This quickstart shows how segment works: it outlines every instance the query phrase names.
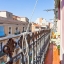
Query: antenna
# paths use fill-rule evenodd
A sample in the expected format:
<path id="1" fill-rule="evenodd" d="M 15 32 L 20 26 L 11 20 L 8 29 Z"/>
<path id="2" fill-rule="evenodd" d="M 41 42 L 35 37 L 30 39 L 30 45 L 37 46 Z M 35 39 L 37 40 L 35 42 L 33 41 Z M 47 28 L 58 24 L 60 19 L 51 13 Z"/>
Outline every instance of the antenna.
<path id="1" fill-rule="evenodd" d="M 44 10 L 42 11 L 47 11 L 47 12 L 51 11 L 55 11 L 55 9 L 46 9 L 48 10 Z"/>

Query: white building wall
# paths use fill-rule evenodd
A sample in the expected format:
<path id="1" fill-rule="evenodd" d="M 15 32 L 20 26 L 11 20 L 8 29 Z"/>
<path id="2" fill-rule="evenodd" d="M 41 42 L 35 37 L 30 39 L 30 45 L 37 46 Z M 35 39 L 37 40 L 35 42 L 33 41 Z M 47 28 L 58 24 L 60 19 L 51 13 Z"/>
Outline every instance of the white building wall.
<path id="1" fill-rule="evenodd" d="M 29 19 L 25 17 L 21 17 L 20 20 L 25 22 L 29 22 Z"/>
<path id="2" fill-rule="evenodd" d="M 12 19 L 13 14 L 9 12 L 5 11 L 0 11 L 0 17 L 9 18 L 7 19 Z"/>
<path id="3" fill-rule="evenodd" d="M 7 18 L 6 13 L 7 12 L 1 12 L 0 10 L 0 17 L 4 17 Z"/>
<path id="4" fill-rule="evenodd" d="M 39 18 L 37 18 L 35 22 L 39 24 Z"/>

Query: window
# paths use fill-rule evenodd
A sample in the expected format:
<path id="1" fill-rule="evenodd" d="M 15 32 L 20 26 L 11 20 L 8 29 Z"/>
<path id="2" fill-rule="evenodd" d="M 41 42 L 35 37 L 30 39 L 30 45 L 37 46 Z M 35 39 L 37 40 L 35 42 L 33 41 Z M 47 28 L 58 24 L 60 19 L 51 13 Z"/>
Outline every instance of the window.
<path id="1" fill-rule="evenodd" d="M 19 27 L 16 27 L 15 31 L 14 35 L 15 33 L 15 35 L 20 34 Z"/>
<path id="2" fill-rule="evenodd" d="M 9 34 L 11 34 L 12 30 L 10 26 L 9 29 Z"/>
<path id="3" fill-rule="evenodd" d="M 18 27 L 16 27 L 16 32 L 18 32 Z"/>
<path id="4" fill-rule="evenodd" d="M 4 26 L 0 26 L 0 37 L 5 36 L 4 30 Z"/>

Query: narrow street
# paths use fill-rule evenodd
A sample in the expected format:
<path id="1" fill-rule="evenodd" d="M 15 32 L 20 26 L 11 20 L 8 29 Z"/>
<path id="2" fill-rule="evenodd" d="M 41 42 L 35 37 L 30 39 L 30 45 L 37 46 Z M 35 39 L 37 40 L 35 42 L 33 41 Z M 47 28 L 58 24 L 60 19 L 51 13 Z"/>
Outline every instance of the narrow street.
<path id="1" fill-rule="evenodd" d="M 50 44 L 49 50 L 48 51 L 48 55 L 47 53 L 46 58 L 44 64 L 60 64 L 60 58 L 59 60 L 58 50 L 56 45 Z"/>

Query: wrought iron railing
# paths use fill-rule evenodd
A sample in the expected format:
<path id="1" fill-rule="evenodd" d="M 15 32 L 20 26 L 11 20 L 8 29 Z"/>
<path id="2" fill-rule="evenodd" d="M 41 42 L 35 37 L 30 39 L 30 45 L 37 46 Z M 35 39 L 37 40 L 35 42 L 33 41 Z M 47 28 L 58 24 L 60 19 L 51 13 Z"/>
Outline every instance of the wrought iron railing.
<path id="1" fill-rule="evenodd" d="M 29 31 L 27 34 L 27 32 L 23 34 L 20 34 L 19 37 L 18 41 L 16 42 L 13 37 L 8 38 L 8 40 L 6 44 L 5 46 L 4 44 L 3 51 L 3 52 L 7 54 L 9 56 L 10 60 L 7 62 L 5 63 L 8 64 L 12 64 L 18 60 L 20 60 L 22 64 L 40 64 L 44 63 L 45 56 L 49 45 L 50 39 L 50 30 L 40 30 L 42 31 L 38 31 L 29 33 Z M 17 55 L 13 57 L 13 53 L 16 51 L 14 51 L 16 48 L 17 45 L 19 49 L 18 52 L 19 50 L 18 54 Z M 17 34 L 16 38 L 18 36 Z M 20 49 L 22 51 L 19 51 Z M 0 40 L 1 42 L 1 38 Z M 5 38 L 4 37 L 4 39 L 5 39 Z M 18 62 L 18 64 L 19 64 L 19 63 Z"/>

